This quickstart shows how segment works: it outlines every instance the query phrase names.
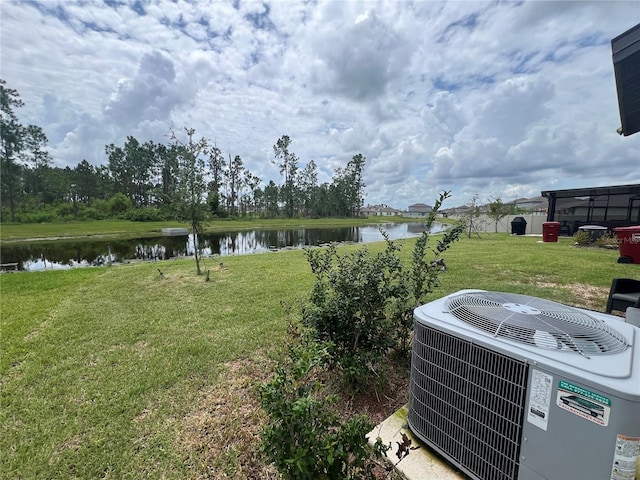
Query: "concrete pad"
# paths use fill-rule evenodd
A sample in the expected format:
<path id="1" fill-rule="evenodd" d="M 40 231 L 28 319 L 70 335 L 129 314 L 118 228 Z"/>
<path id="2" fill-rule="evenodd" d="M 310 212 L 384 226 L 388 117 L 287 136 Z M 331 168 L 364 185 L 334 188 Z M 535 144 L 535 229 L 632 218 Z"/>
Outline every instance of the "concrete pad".
<path id="1" fill-rule="evenodd" d="M 391 442 L 392 449 L 387 452 L 387 460 L 409 480 L 463 480 L 467 477 L 445 461 L 445 460 L 415 437 L 410 430 L 407 423 L 408 405 L 406 405 L 385 420 L 367 435 L 369 445 L 373 446 L 379 436 L 387 446 Z M 403 443 L 402 433 L 411 440 L 409 454 L 400 460 L 397 455 L 399 444 Z"/>

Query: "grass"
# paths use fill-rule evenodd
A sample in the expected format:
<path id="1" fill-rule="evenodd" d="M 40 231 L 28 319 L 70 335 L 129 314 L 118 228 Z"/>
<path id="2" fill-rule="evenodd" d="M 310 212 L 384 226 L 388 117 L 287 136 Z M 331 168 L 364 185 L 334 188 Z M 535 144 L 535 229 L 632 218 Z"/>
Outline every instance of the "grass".
<path id="1" fill-rule="evenodd" d="M 3 405 L 2 466 L 3 477 L 98 478 L 108 474 L 114 478 L 172 475 L 175 479 L 188 475 L 182 455 L 175 452 L 173 441 L 177 434 L 172 421 L 186 415 L 200 388 L 216 383 L 223 364 L 277 342 L 284 333 L 280 300 L 293 300 L 306 275 L 303 268 L 288 272 L 289 263 L 304 264 L 302 251 L 280 256 L 270 255 L 230 258 L 212 270 L 212 283 L 194 275 L 193 261 L 176 262 L 161 278 L 152 264 L 100 269 L 74 270 L 60 276 L 55 273 L 2 275 L 2 344 Z M 271 282 L 274 275 L 286 273 L 287 282 Z"/>
<path id="2" fill-rule="evenodd" d="M 83 221 L 59 223 L 17 224 L 2 223 L 0 230 L 0 242 L 13 242 L 31 239 L 37 239 L 69 237 L 104 236 L 133 237 L 157 236 L 161 234 L 162 228 L 175 227 L 189 228 L 188 224 L 175 221 L 157 222 L 136 222 L 121 220 L 106 220 L 102 221 Z M 303 226 L 307 228 L 363 225 L 386 222 L 416 221 L 416 219 L 396 217 L 382 218 L 371 217 L 358 219 L 340 218 L 308 219 L 248 219 L 234 220 L 220 219 L 204 223 L 206 232 L 227 231 L 235 231 L 247 229 L 266 228 L 276 229 L 281 228 L 293 228 Z"/>
<path id="3" fill-rule="evenodd" d="M 211 283 L 195 275 L 194 260 L 181 260 L 168 267 L 169 262 L 135 264 L 111 267 L 0 275 L 1 311 L 1 384 L 0 478 L 248 478 L 247 456 L 251 456 L 260 419 L 250 384 L 268 374 L 263 354 L 283 341 L 287 325 L 282 304 L 294 305 L 309 292 L 313 279 L 302 251 L 287 252 L 225 257 L 223 266 L 208 259 L 205 267 L 211 270 Z M 462 240 L 445 254 L 448 271 L 441 276 L 442 286 L 430 296 L 436 298 L 463 288 L 478 288 L 528 294 L 603 311 L 612 277 L 640 278 L 637 265 L 616 264 L 617 251 L 571 247 L 572 239 L 542 244 L 537 237 L 514 237 L 498 234 Z M 409 257 L 414 240 L 404 240 L 403 256 Z M 374 252 L 384 246 L 373 243 L 369 248 Z M 161 278 L 156 268 L 166 269 Z"/>

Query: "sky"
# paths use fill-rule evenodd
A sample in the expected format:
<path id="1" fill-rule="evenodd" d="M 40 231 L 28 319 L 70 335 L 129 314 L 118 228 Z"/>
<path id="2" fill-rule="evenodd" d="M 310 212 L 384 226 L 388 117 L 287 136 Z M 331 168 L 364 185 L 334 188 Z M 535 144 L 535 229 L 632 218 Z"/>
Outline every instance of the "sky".
<path id="1" fill-rule="evenodd" d="M 312 160 L 318 165 L 320 182 L 330 182 L 334 171 L 359 153 L 365 155 L 366 204 L 385 204 L 402 210 L 414 203 L 433 204 L 440 191 L 451 191 L 452 197 L 444 207 L 464 204 L 475 196 L 482 200 L 530 198 L 545 190 L 640 183 L 640 133 L 625 138 L 615 133 L 620 124 L 610 40 L 640 22 L 639 1 L 499 1 L 248 1 L 24 1 L 1 0 L 0 5 L 0 77 L 19 93 L 26 105 L 16 111 L 22 123 L 40 125 L 49 139 L 48 149 L 56 166 L 73 168 L 84 159 L 95 165 L 106 165 L 105 144 L 123 145 L 127 136 L 169 144 L 171 130 L 180 133 L 188 126 L 217 145 L 226 157 L 240 155 L 246 167 L 265 182 L 283 182 L 272 149 L 281 135 L 288 135 L 301 168 Z"/>

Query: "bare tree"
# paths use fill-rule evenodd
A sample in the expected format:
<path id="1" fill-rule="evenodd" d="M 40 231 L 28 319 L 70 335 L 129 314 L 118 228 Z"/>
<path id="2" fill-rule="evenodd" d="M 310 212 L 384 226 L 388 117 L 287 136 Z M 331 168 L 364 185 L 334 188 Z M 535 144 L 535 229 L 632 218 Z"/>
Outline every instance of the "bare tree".
<path id="1" fill-rule="evenodd" d="M 479 202 L 479 198 L 480 198 L 478 194 L 474 194 L 472 198 L 468 201 L 467 210 L 464 216 L 465 221 L 467 226 L 467 237 L 470 239 L 472 232 L 474 232 L 479 236 L 478 232 L 481 214 L 481 210 Z"/>
<path id="2" fill-rule="evenodd" d="M 194 241 L 194 246 L 197 274 L 201 276 L 199 249 L 199 236 L 202 230 L 202 223 L 206 214 L 205 196 L 207 187 L 205 179 L 206 172 L 204 156 L 209 146 L 209 140 L 203 137 L 199 140 L 194 141 L 195 129 L 191 128 L 184 128 L 188 140 L 185 144 L 172 131 L 172 138 L 177 154 L 178 176 L 178 185 L 176 191 L 175 205 L 177 206 L 177 214 L 182 218 L 187 219 L 190 223 Z"/>

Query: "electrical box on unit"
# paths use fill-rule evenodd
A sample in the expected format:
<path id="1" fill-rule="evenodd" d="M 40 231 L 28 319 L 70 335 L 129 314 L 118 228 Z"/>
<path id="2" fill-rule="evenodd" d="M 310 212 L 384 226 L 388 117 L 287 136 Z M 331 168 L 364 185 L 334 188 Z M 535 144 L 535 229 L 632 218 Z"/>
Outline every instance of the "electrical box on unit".
<path id="1" fill-rule="evenodd" d="M 529 296 L 478 290 L 463 290 L 415 309 L 408 423 L 411 429 L 419 438 L 472 478 L 480 480 L 623 480 L 640 479 L 638 460 L 640 441 L 640 329 L 625 323 L 622 319 Z"/>

